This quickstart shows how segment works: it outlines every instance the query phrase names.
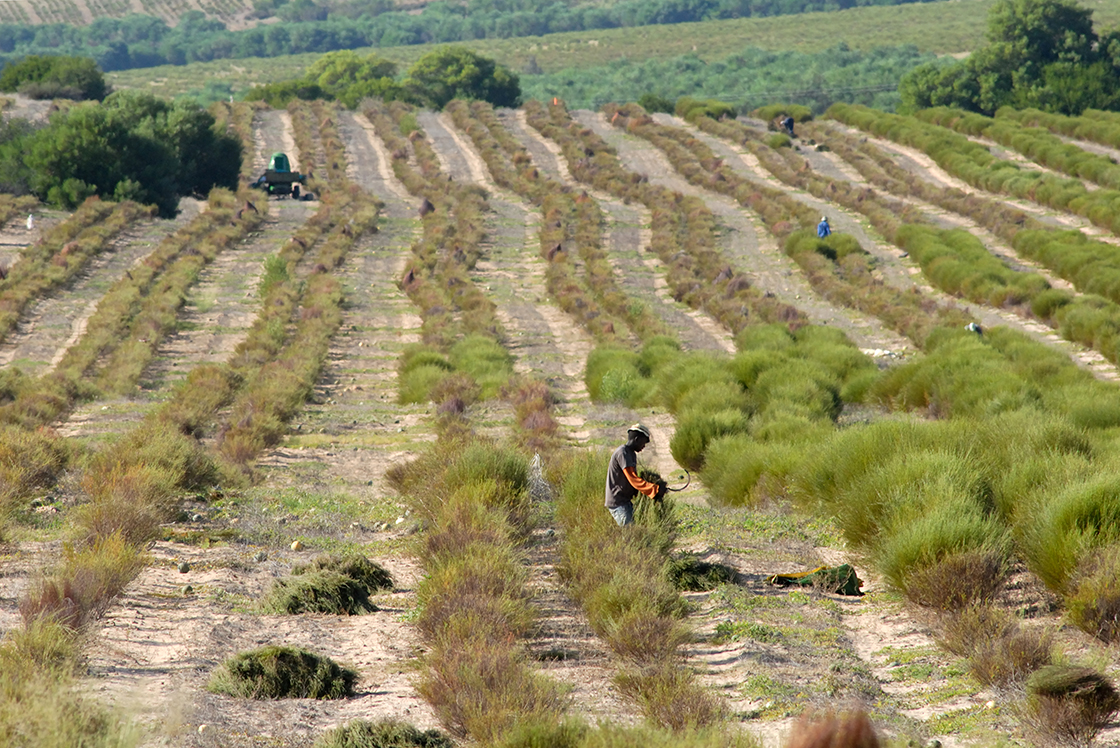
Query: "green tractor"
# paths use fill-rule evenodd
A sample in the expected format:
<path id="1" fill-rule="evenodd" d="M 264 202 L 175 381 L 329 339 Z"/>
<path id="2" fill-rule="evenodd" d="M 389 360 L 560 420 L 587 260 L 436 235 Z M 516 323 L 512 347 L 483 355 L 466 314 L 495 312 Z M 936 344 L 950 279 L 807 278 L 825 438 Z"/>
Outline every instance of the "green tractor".
<path id="1" fill-rule="evenodd" d="M 264 190 L 270 195 L 284 196 L 289 195 L 294 199 L 301 199 L 301 185 L 306 185 L 306 176 L 292 170 L 287 155 L 281 152 L 276 152 L 271 155 L 268 168 L 263 175 L 254 182 L 251 186 Z M 306 200 L 312 199 L 311 193 L 303 192 L 302 198 Z"/>

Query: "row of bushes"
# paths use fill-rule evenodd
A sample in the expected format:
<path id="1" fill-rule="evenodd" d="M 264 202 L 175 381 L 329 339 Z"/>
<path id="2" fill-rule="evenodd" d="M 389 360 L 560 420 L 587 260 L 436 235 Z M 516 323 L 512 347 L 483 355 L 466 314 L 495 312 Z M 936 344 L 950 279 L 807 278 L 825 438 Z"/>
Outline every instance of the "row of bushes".
<path id="1" fill-rule="evenodd" d="M 828 116 L 844 123 L 922 150 L 948 172 L 977 188 L 994 192 L 1001 192 L 1059 210 L 1067 210 L 1084 217 L 1093 223 L 1114 233 L 1120 232 L 1120 220 L 1114 216 L 1113 204 L 1120 196 L 1115 189 L 1088 190 L 1078 179 L 1061 178 L 1041 171 L 1020 168 L 1017 164 L 996 158 L 985 147 L 942 127 L 925 123 L 915 118 L 884 113 L 854 105 L 836 104 L 827 111 Z"/>
<path id="2" fill-rule="evenodd" d="M 812 229 L 795 227 L 814 225 L 817 213 L 812 208 L 781 191 L 749 181 L 715 155 L 703 141 L 678 128 L 659 125 L 630 104 L 624 111 L 633 116 L 615 118 L 616 123 L 649 140 L 663 150 L 678 172 L 698 186 L 726 194 L 758 214 L 770 232 L 782 242 L 785 252 L 799 264 L 813 288 L 832 301 L 876 316 L 921 346 L 932 330 L 939 325 L 962 325 L 971 320 L 954 308 L 934 303 L 915 290 L 904 291 L 879 280 L 873 275 L 873 259 L 852 236 L 836 232 L 825 240 L 818 239 Z M 697 113 L 692 120 L 701 128 L 749 146 L 766 168 L 788 181 L 800 182 L 813 177 L 802 170 L 793 171 L 784 164 L 778 153 L 746 134 L 750 131 L 734 120 L 717 121 Z M 849 202 L 863 204 L 865 192 L 846 186 L 828 185 L 826 191 L 831 199 L 852 198 Z M 839 189 L 852 194 L 838 196 Z M 884 216 L 889 222 L 893 216 L 888 212 Z"/>
<path id="3" fill-rule="evenodd" d="M 536 673 L 527 661 L 523 639 L 532 632 L 537 612 L 531 600 L 523 552 L 534 526 L 527 461 L 521 453 L 475 438 L 442 437 L 432 449 L 413 462 L 389 472 L 390 482 L 412 502 L 426 529 L 418 550 L 426 572 L 418 591 L 421 611 L 417 624 L 429 648 L 418 688 L 453 734 L 488 746 L 496 743 L 521 724 L 558 723 L 567 703 L 560 686 Z"/>
<path id="4" fill-rule="evenodd" d="M 1002 329 L 986 332 L 985 339 L 1000 351 L 997 355 L 983 355 L 965 332 L 940 333 L 921 368 L 939 366 L 960 372 L 940 381 L 930 378 L 928 370 L 921 373 L 912 365 L 897 370 L 873 388 L 876 398 L 888 398 L 901 407 L 923 406 L 939 415 L 979 417 L 990 411 L 992 402 L 999 402 L 1001 408 L 1013 408 L 1031 404 L 1063 418 L 1075 428 L 1108 428 L 1112 420 L 1105 411 L 1089 406 L 1115 396 L 1109 386 L 1096 382 L 1073 366 L 1064 356 Z M 1057 566 L 1062 575 L 1047 570 L 1048 564 L 1040 544 L 1028 552 L 1029 563 L 1050 585 L 1062 590 L 1059 580 L 1075 574 L 1079 564 L 1087 563 L 1094 569 L 1101 565 L 1096 551 L 1069 552 Z M 1102 617 L 1100 601 L 1109 599 L 1098 578 L 1092 584 L 1096 607 L 1084 599 L 1071 603 L 1071 615 L 1086 630 L 1099 636 L 1108 614 Z M 993 566 L 990 559 L 976 564 L 978 568 L 1004 568 L 1005 558 Z M 931 572 L 918 575 L 924 580 L 952 575 Z M 905 589 L 905 575 L 895 573 L 892 579 Z M 1110 531 L 1105 522 L 1103 541 L 1091 541 L 1107 544 Z M 978 532 L 985 542 L 992 542 L 991 533 Z M 1083 611 L 1092 607 L 1097 613 L 1086 617 Z M 904 235 L 916 227 L 905 227 L 899 230 Z M 982 384 L 984 369 L 988 372 L 987 385 Z M 952 345 L 944 344 L 955 337 L 959 340 Z M 1041 538 L 1044 533 L 1036 531 L 1032 536 Z M 967 367 L 971 376 L 961 376 Z M 907 517 L 906 526 L 911 526 L 912 517 Z M 1004 386 L 992 387 L 1001 380 Z M 997 532 L 995 544 L 1001 545 Z"/>
<path id="5" fill-rule="evenodd" d="M 714 217 L 701 200 L 650 184 L 644 176 L 626 171 L 612 148 L 588 128 L 582 128 L 572 120 L 563 104 L 559 102 L 546 107 L 538 102 L 529 102 L 525 107 L 529 124 L 560 145 L 574 177 L 625 201 L 638 200 L 650 210 L 653 235 L 651 247 L 666 267 L 666 279 L 674 298 L 695 308 L 702 309 L 732 332 L 736 332 L 752 321 L 783 322 L 796 326 L 805 323 L 804 316 L 794 308 L 754 288 L 745 274 L 734 269 L 715 245 L 716 225 Z"/>
<path id="6" fill-rule="evenodd" d="M 870 210 L 876 200 L 885 200 L 870 193 L 868 200 L 858 200 L 858 207 L 889 237 L 904 248 L 912 251 L 914 247 L 933 251 L 915 253 L 915 257 L 938 260 L 956 246 L 953 266 L 940 262 L 939 273 L 927 269 L 927 275 L 949 292 L 965 292 L 969 299 L 994 304 L 1016 303 L 1059 331 L 1066 338 L 1097 350 L 1112 362 L 1120 361 L 1120 351 L 1115 330 L 1120 321 L 1120 308 L 1108 297 L 1077 295 L 1055 289 L 1035 274 L 1011 272 L 989 255 L 979 240 L 967 233 L 936 230 L 932 235 L 941 241 L 929 242 L 931 234 L 928 229 L 891 233 L 892 225 L 882 225 Z M 935 199 L 938 203 L 976 217 L 1010 239 L 1016 251 L 1055 270 L 1064 277 L 1111 296 L 1118 294 L 1113 258 L 1120 259 L 1114 246 L 1086 237 L 1079 232 L 1048 229 L 1035 222 L 1023 222 L 1029 229 L 1019 225 L 1013 209 L 1001 210 L 999 205 L 978 200 L 964 200 L 947 189 L 926 185 L 921 191 L 922 196 Z M 886 177 L 879 160 L 853 158 L 853 164 L 881 184 L 897 188 L 910 182 Z M 961 250 L 966 252 L 973 269 L 967 278 L 960 275 Z M 852 145 L 840 138 L 831 141 L 845 156 L 854 153 Z M 828 193 L 839 194 L 835 187 L 825 186 Z"/>
<path id="7" fill-rule="evenodd" d="M 602 212 L 595 201 L 585 193 L 575 197 L 568 187 L 545 176 L 533 164 L 528 152 L 501 127 L 491 107 L 479 101 L 471 105 L 456 100 L 447 108 L 457 126 L 470 136 L 496 182 L 539 207 L 541 211 L 539 238 L 541 256 L 547 261 L 546 284 L 558 305 L 600 342 L 626 338 L 627 327 L 635 324 L 642 329 L 657 329 L 660 323 L 642 306 L 633 313 L 631 300 L 619 289 L 601 243 Z M 587 281 L 579 282 L 570 254 L 573 248 L 583 261 Z"/>
<path id="8" fill-rule="evenodd" d="M 937 107 L 918 111 L 913 114 L 919 120 L 951 129 L 966 135 L 987 137 L 1002 145 L 1015 150 L 1047 168 L 1115 190 L 1120 188 L 1120 167 L 1108 157 L 1087 151 L 1075 144 L 1069 143 L 1041 128 L 1023 126 L 1014 117 L 1004 116 L 997 119 L 948 107 Z M 1000 111 L 1007 113 L 1016 111 L 1004 106 Z"/>
<path id="9" fill-rule="evenodd" d="M 0 275 L 0 343 L 6 339 L 30 304 L 64 285 L 77 276 L 93 258 L 106 249 L 113 238 L 138 219 L 152 215 L 155 211 L 130 201 L 120 203 L 102 202 L 95 197 L 86 200 L 68 219 L 50 230 L 39 240 L 25 249 L 19 261 Z"/>
<path id="10" fill-rule="evenodd" d="M 412 244 L 412 255 L 400 284 L 420 313 L 422 343 L 407 349 L 400 361 L 398 395 L 401 402 L 423 402 L 431 400 L 447 404 L 450 415 L 460 414 L 474 397 L 494 397 L 512 374 L 512 360 L 499 343 L 503 331 L 496 315 L 496 306 L 472 280 L 469 273 L 481 255 L 484 215 L 488 208 L 482 188 L 454 182 L 441 172 L 439 160 L 419 127 L 413 108 L 399 102 L 386 104 L 368 99 L 362 109 L 390 150 L 393 172 L 411 193 L 421 199 L 422 235 Z"/>
<path id="11" fill-rule="evenodd" d="M 1120 124 L 1112 113 L 1099 110 L 1087 109 L 1079 116 L 1070 116 L 1045 112 L 1035 108 L 1015 109 L 1008 107 L 1001 107 L 994 115 L 999 119 L 1013 120 L 1024 126 L 1044 128 L 1056 133 L 1112 147 L 1120 147 Z"/>

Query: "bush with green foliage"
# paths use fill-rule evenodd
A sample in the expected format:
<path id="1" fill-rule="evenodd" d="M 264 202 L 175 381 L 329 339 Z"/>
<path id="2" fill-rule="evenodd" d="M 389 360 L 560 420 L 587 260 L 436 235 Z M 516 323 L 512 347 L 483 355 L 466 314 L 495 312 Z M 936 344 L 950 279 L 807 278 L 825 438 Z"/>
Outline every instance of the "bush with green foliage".
<path id="1" fill-rule="evenodd" d="M 393 587 L 391 577 L 383 567 L 358 554 L 345 556 L 327 555 L 318 557 L 308 564 L 293 567 L 291 576 L 277 580 L 261 602 L 261 609 L 267 612 L 288 614 L 311 613 L 326 613 L 338 615 L 354 615 L 378 610 L 368 598 L 379 590 Z"/>
<path id="2" fill-rule="evenodd" d="M 169 103 L 141 93 L 122 91 L 107 97 L 104 102 L 80 104 L 55 114 L 48 126 L 32 132 L 0 151 L 0 157 L 22 162 L 0 167 L 5 174 L 20 174 L 20 180 L 41 199 L 71 209 L 91 195 L 156 205 L 161 216 L 170 217 L 176 213 L 179 197 L 186 195 L 205 196 L 214 186 L 236 188 L 241 162 L 241 144 L 233 137 L 217 131 L 214 116 L 190 102 Z"/>
<path id="3" fill-rule="evenodd" d="M 270 645 L 235 655 L 224 662 L 214 671 L 207 685 L 209 691 L 236 697 L 258 699 L 302 698 L 325 699 L 340 699 L 352 696 L 359 674 L 354 670 L 340 666 L 329 658 L 299 648 Z"/>
<path id="4" fill-rule="evenodd" d="M 454 743 L 450 738 L 437 730 L 420 730 L 410 724 L 392 719 L 387 719 L 376 722 L 365 720 L 355 720 L 329 731 L 316 740 L 313 748 L 454 748 Z"/>
<path id="5" fill-rule="evenodd" d="M 0 72 L 0 91 L 17 92 L 35 99 L 49 99 L 60 98 L 82 100 L 102 100 L 110 91 L 96 62 L 91 58 L 53 55 L 31 55 L 19 61 L 6 64 Z"/>

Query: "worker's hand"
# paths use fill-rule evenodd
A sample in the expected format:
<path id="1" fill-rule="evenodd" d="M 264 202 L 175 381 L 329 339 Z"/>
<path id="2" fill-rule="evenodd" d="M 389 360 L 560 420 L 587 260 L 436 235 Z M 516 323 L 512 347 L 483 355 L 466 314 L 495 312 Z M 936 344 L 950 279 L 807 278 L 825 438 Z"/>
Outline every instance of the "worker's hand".
<path id="1" fill-rule="evenodd" d="M 658 490 L 654 497 L 654 501 L 660 502 L 664 499 L 668 492 L 667 482 L 663 479 L 656 482 Z"/>

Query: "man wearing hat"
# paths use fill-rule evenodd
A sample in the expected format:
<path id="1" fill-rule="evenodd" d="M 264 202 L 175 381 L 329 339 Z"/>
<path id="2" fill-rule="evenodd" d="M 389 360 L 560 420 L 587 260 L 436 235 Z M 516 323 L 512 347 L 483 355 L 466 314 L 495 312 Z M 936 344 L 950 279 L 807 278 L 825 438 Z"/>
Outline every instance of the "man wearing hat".
<path id="1" fill-rule="evenodd" d="M 640 493 L 650 498 L 656 498 L 659 488 L 657 484 L 646 481 L 638 477 L 636 469 L 637 465 L 636 455 L 648 444 L 651 438 L 650 430 L 638 422 L 627 430 L 627 442 L 615 450 L 609 462 L 606 481 L 606 498 L 605 505 L 620 526 L 633 524 L 633 499 Z"/>

